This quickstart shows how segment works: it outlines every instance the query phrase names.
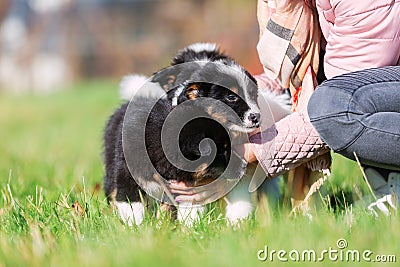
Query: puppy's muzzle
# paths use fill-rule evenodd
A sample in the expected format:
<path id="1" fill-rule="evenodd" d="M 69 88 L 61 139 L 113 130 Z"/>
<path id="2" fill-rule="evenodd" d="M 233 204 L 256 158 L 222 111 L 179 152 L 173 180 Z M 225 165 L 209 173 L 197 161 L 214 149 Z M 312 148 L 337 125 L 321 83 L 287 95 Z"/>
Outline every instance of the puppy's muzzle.
<path id="1" fill-rule="evenodd" d="M 252 112 L 248 114 L 246 120 L 251 124 L 247 126 L 250 128 L 258 128 L 260 125 L 260 113 L 256 113 Z"/>
<path id="2" fill-rule="evenodd" d="M 250 113 L 248 116 L 248 120 L 252 122 L 255 126 L 255 124 L 259 124 L 260 118 L 260 113 Z"/>

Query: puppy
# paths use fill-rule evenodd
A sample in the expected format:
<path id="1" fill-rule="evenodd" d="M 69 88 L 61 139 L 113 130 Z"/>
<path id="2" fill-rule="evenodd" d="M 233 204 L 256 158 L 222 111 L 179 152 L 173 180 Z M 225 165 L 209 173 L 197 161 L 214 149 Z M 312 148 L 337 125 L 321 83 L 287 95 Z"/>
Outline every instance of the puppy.
<path id="1" fill-rule="evenodd" d="M 260 126 L 260 115 L 257 103 L 258 92 L 255 79 L 231 58 L 221 52 L 215 44 L 194 44 L 178 52 L 171 62 L 171 67 L 163 69 L 155 73 L 149 82 L 144 83 L 144 77 L 132 76 L 125 77 L 121 83 L 121 93 L 125 98 L 136 97 L 129 103 L 125 103 L 113 113 L 107 124 L 104 137 L 106 175 L 104 179 L 105 192 L 109 201 L 115 205 L 122 220 L 129 224 L 142 224 L 145 209 L 142 197 L 147 194 L 140 187 L 154 188 L 151 194 L 161 200 L 166 200 L 165 194 L 152 178 L 156 173 L 165 179 L 182 182 L 189 186 L 206 185 L 222 175 L 227 168 L 230 159 L 237 162 L 234 164 L 244 164 L 231 154 L 232 138 L 227 132 L 234 132 L 233 139 L 239 140 Z M 212 144 L 202 144 L 202 140 L 210 139 L 214 144 L 214 160 L 209 164 L 199 163 L 190 171 L 182 170 L 172 163 L 170 155 L 164 152 L 163 142 L 170 144 L 176 136 L 174 131 L 166 135 L 161 143 L 161 136 L 164 123 L 173 110 L 183 104 L 190 105 L 190 109 L 197 118 L 188 122 L 179 133 L 179 148 L 183 156 L 194 163 L 203 155 L 212 152 Z M 252 173 L 244 176 L 244 178 L 227 196 L 226 216 L 229 222 L 235 223 L 251 214 L 253 207 L 248 189 L 248 183 Z M 188 225 L 192 224 L 204 210 L 202 206 L 197 206 L 190 203 L 179 204 L 178 219 Z M 127 163 L 126 150 L 138 152 L 143 148 L 135 147 L 134 139 L 143 134 L 145 142 L 144 149 L 149 158 L 137 157 Z M 204 98 L 213 99 L 222 103 L 234 112 L 234 116 L 213 102 L 196 101 Z M 124 122 L 126 131 L 125 139 L 134 138 L 124 147 Z M 233 177 L 242 176 L 243 173 L 227 173 Z M 144 184 L 140 184 L 138 177 L 146 178 Z M 142 85 L 146 85 L 146 90 L 137 91 Z"/>

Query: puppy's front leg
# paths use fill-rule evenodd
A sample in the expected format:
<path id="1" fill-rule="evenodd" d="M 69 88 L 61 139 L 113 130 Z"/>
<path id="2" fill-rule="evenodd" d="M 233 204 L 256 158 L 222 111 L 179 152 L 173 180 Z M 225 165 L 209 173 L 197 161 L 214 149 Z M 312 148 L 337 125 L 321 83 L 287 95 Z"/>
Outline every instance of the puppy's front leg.
<path id="1" fill-rule="evenodd" d="M 194 223 L 199 221 L 201 216 L 204 214 L 205 208 L 204 206 L 200 205 L 195 205 L 189 202 L 182 202 L 184 203 L 179 203 L 177 215 L 178 221 L 184 224 L 184 225 L 188 227 L 192 227 Z"/>
<path id="2" fill-rule="evenodd" d="M 134 202 L 130 203 L 126 202 L 118 202 L 118 201 L 114 203 L 117 209 L 118 213 L 118 214 L 123 221 L 125 223 L 129 226 L 131 226 L 135 224 L 139 226 L 143 221 L 144 217 L 144 210 L 145 208 L 142 202 Z"/>
<path id="3" fill-rule="evenodd" d="M 248 190 L 249 186 L 254 170 L 249 166 L 245 174 L 241 180 L 229 194 L 225 198 L 227 203 L 226 210 L 226 218 L 229 224 L 236 225 L 242 220 L 249 217 L 253 211 L 253 206 L 251 198 L 251 195 Z"/>

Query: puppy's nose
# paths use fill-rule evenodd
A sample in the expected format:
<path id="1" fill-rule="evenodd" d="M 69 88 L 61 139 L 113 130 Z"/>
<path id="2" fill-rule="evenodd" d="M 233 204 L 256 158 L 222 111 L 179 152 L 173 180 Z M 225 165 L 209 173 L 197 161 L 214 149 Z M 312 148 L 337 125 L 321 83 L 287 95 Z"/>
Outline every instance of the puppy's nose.
<path id="1" fill-rule="evenodd" d="M 248 117 L 249 120 L 255 124 L 259 122 L 260 118 L 260 113 L 250 113 Z"/>

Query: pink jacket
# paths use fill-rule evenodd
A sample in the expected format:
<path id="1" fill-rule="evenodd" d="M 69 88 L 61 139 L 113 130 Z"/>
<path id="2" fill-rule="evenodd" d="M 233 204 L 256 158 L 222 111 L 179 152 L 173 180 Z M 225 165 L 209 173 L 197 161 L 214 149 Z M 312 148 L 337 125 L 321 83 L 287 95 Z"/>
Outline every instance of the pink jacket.
<path id="1" fill-rule="evenodd" d="M 316 0 L 317 7 L 321 29 L 324 36 L 327 42 L 324 63 L 325 73 L 328 79 L 341 74 L 354 71 L 368 68 L 392 65 L 398 65 L 400 62 L 400 0 Z"/>
<path id="2" fill-rule="evenodd" d="M 326 47 L 326 54 L 324 62 L 325 73 L 328 78 L 344 73 L 368 68 L 399 64 L 400 52 L 400 0 L 316 0 L 319 14 L 320 25 L 327 42 Z M 253 144 L 253 151 L 264 170 L 269 177 L 274 177 L 329 151 L 328 147 L 320 139 L 318 134 L 310 122 L 306 110 L 289 114 L 269 128 L 251 137 L 250 140 Z M 323 156 L 318 164 L 323 167 L 330 164 Z M 263 60 L 268 61 L 268 57 Z M 266 79 L 262 76 L 258 78 Z"/>

